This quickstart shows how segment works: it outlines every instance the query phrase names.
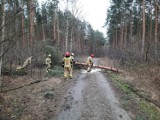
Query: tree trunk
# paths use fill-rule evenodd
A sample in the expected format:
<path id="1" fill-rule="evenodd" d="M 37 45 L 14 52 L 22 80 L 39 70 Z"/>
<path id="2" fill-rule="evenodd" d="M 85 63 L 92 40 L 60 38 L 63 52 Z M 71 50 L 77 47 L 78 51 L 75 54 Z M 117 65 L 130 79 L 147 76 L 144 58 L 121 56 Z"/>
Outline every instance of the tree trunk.
<path id="1" fill-rule="evenodd" d="M 57 16 L 57 39 L 58 43 L 57 44 L 59 50 L 60 44 L 60 35 L 59 31 L 60 33 L 59 26 L 59 20 Z"/>
<path id="2" fill-rule="evenodd" d="M 29 0 L 29 9 L 30 7 L 29 11 L 30 25 L 29 37 L 30 41 L 30 45 L 31 49 L 33 46 L 34 32 L 34 11 L 33 0 Z"/>
<path id="3" fill-rule="evenodd" d="M 21 43 L 22 41 L 22 46 L 21 46 L 24 50 L 25 46 L 25 34 L 24 21 L 24 0 L 21 0 L 20 5 L 19 5 L 21 9 L 21 24 L 22 36 L 22 40 Z"/>
<path id="4" fill-rule="evenodd" d="M 46 37 L 45 38 L 45 33 L 44 24 L 42 20 L 42 33 L 43 41 L 45 41 Z"/>
<path id="5" fill-rule="evenodd" d="M 124 33 L 124 48 L 126 48 L 127 44 L 127 33 L 128 33 L 127 29 L 127 25 L 128 24 L 124 23 L 124 28 L 125 26 L 124 30 L 125 28 Z"/>
<path id="6" fill-rule="evenodd" d="M 65 50 L 68 51 L 68 29 L 69 25 L 68 20 L 68 0 L 67 0 L 67 4 L 66 9 L 67 15 L 66 24 L 65 37 Z"/>
<path id="7" fill-rule="evenodd" d="M 1 9 L 2 13 L 2 22 L 1 27 L 2 29 L 1 42 L 4 41 L 5 33 L 5 13 L 4 4 L 4 0 L 1 0 L 1 5 L 2 11 Z M 2 76 L 2 66 L 3 60 L 2 62 L 3 56 L 2 57 L 3 53 L 3 45 L 1 45 L 0 50 L 0 88 L 2 84 L 1 82 Z"/>
<path id="8" fill-rule="evenodd" d="M 132 43 L 132 7 L 130 10 L 130 31 L 129 38 L 129 42 Z"/>
<path id="9" fill-rule="evenodd" d="M 25 48 L 25 43 L 26 45 L 25 40 L 25 34 L 24 21 L 24 10 L 22 10 L 21 18 L 22 20 L 22 27 L 21 25 L 22 29 L 22 47 Z"/>
<path id="10" fill-rule="evenodd" d="M 158 34 L 157 36 L 158 30 L 158 13 L 159 9 L 158 11 L 158 5 L 156 3 L 155 8 L 155 35 L 154 42 L 155 40 L 154 47 L 155 45 L 154 50 L 154 51 L 156 62 L 158 57 L 157 55 L 158 53 L 157 44 L 158 46 L 158 36 L 157 38 Z"/>
<path id="11" fill-rule="evenodd" d="M 143 17 L 143 23 L 142 36 L 142 45 L 141 54 L 142 60 L 144 60 L 144 56 L 145 46 L 145 0 L 143 0 L 142 7 L 143 5 L 143 15 L 142 13 Z"/>
<path id="12" fill-rule="evenodd" d="M 57 14 L 56 16 L 57 12 L 56 14 L 56 7 L 54 10 L 54 14 L 53 27 L 53 34 L 54 36 L 53 37 L 56 44 L 56 20 Z"/>
<path id="13" fill-rule="evenodd" d="M 116 50 L 118 47 L 118 30 L 117 29 L 119 28 L 116 28 L 116 33 L 115 46 Z"/>
<path id="14" fill-rule="evenodd" d="M 120 48 L 122 49 L 124 44 L 123 41 L 124 36 L 123 38 L 124 32 L 124 23 L 122 23 L 121 29 L 120 33 L 121 31 L 120 36 Z"/>
<path id="15" fill-rule="evenodd" d="M 71 35 L 70 48 L 70 52 L 72 52 L 73 48 L 73 34 L 71 29 Z"/>
<path id="16" fill-rule="evenodd" d="M 151 43 L 152 37 L 152 0 L 150 0 L 150 4 L 149 13 L 150 14 L 149 19 L 149 39 L 147 39 L 147 49 L 145 55 L 145 60 L 148 61 L 148 56 Z"/>

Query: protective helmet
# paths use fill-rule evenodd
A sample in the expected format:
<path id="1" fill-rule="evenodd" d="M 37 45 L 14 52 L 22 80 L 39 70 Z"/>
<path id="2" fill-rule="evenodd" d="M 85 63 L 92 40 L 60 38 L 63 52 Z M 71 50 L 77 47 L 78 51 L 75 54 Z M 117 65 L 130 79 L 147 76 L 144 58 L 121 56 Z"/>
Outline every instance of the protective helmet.
<path id="1" fill-rule="evenodd" d="M 94 56 L 94 54 L 89 55 L 93 58 Z"/>
<path id="2" fill-rule="evenodd" d="M 66 57 L 69 57 L 70 55 L 69 51 L 68 53 L 67 51 L 65 54 Z"/>
<path id="3" fill-rule="evenodd" d="M 48 57 L 51 57 L 51 54 L 48 54 Z"/>
<path id="4" fill-rule="evenodd" d="M 71 53 L 71 56 L 74 56 L 74 53 Z"/>

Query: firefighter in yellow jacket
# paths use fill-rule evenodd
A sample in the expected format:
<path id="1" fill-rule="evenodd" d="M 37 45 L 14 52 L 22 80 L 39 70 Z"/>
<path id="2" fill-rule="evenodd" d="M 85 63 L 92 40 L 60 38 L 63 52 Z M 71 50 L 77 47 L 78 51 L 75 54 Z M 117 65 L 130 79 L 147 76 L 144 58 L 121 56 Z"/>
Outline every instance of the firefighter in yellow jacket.
<path id="1" fill-rule="evenodd" d="M 62 63 L 63 61 L 64 67 L 64 77 L 65 79 L 70 78 L 72 79 L 72 66 L 71 68 L 72 62 L 72 57 L 71 59 L 70 54 L 71 53 L 67 52 L 65 54 L 65 58 L 64 56 Z"/>
<path id="2" fill-rule="evenodd" d="M 50 69 L 52 64 L 51 58 L 51 54 L 48 54 L 48 55 L 45 60 L 46 70 L 47 73 Z"/>
<path id="3" fill-rule="evenodd" d="M 71 65 L 71 66 L 73 70 L 73 66 L 75 65 L 75 62 L 74 53 L 71 53 L 71 56 L 70 56 L 72 60 Z"/>
<path id="4" fill-rule="evenodd" d="M 93 67 L 93 62 L 94 54 L 91 54 L 87 59 L 87 63 L 88 69 L 87 67 L 87 72 L 90 72 L 92 67 Z"/>

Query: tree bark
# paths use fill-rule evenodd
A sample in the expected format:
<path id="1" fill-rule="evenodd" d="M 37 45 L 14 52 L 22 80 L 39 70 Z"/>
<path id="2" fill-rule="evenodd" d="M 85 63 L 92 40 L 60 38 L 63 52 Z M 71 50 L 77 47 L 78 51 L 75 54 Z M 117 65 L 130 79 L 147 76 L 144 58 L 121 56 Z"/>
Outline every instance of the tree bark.
<path id="1" fill-rule="evenodd" d="M 25 34 L 24 21 L 24 10 L 22 10 L 21 18 L 22 20 L 22 27 L 21 25 L 22 29 L 22 47 L 25 48 L 25 43 L 26 45 L 25 40 Z"/>
<path id="2" fill-rule="evenodd" d="M 72 52 L 73 48 L 73 32 L 72 31 L 74 30 L 71 30 L 71 35 L 70 48 L 70 52 Z"/>
<path id="3" fill-rule="evenodd" d="M 42 21 L 42 34 L 43 40 L 44 42 L 46 38 L 45 35 L 44 23 Z"/>
<path id="4" fill-rule="evenodd" d="M 129 38 L 129 42 L 132 43 L 132 7 L 130 10 L 130 31 Z"/>
<path id="5" fill-rule="evenodd" d="M 155 50 L 154 51 L 156 62 L 158 57 L 158 55 L 157 57 L 158 51 L 157 47 L 158 43 L 158 34 L 157 36 L 158 30 L 158 14 L 159 8 L 158 10 L 158 5 L 156 3 L 155 8 L 155 35 L 154 42 L 155 40 L 154 45 L 155 46 L 154 48 Z"/>
<path id="6" fill-rule="evenodd" d="M 57 14 L 56 8 L 54 9 L 54 13 L 53 26 L 53 34 L 54 36 L 53 37 L 56 44 L 56 38 L 57 40 L 56 35 L 56 22 L 57 18 L 56 20 Z M 54 5 L 56 6 L 55 3 Z"/>
<path id="7" fill-rule="evenodd" d="M 29 31 L 30 35 L 29 33 L 30 44 L 31 49 L 33 46 L 34 32 L 34 11 L 33 0 L 29 0 L 29 11 L 30 25 L 30 29 Z"/>
<path id="8" fill-rule="evenodd" d="M 4 4 L 4 0 L 1 0 L 1 5 L 2 11 L 1 9 L 2 13 L 2 22 L 1 27 L 2 29 L 1 42 L 4 41 L 5 35 L 5 11 Z M 2 54 L 3 56 L 3 45 L 1 45 L 0 50 L 0 88 L 2 84 L 1 82 L 2 78 L 2 68 L 3 58 Z"/>
<path id="9" fill-rule="evenodd" d="M 68 51 L 68 29 L 69 25 L 68 20 L 68 0 L 67 0 L 67 4 L 66 9 L 67 16 L 65 17 L 67 17 L 66 21 L 66 25 L 65 36 L 65 50 Z"/>
<path id="10" fill-rule="evenodd" d="M 57 42 L 58 49 L 60 46 L 60 35 L 59 24 L 59 20 L 57 16 L 57 38 L 58 44 Z"/>
<path id="11" fill-rule="evenodd" d="M 142 60 L 144 60 L 144 56 L 145 48 L 145 0 L 143 0 L 142 7 L 143 5 L 143 14 L 142 12 L 143 18 L 143 22 L 142 35 L 142 43 L 141 54 Z"/>
<path id="12" fill-rule="evenodd" d="M 147 49 L 145 55 L 145 61 L 148 61 L 148 56 L 151 42 L 152 38 L 152 0 L 150 0 L 150 4 L 149 13 L 150 14 L 149 19 L 149 39 L 147 39 Z"/>

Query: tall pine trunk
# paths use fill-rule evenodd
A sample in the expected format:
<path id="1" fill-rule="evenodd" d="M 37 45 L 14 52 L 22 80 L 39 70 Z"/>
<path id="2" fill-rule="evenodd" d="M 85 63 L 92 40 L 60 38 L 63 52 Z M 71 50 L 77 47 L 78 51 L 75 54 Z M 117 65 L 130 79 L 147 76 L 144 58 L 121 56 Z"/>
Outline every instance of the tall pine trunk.
<path id="1" fill-rule="evenodd" d="M 154 50 L 155 58 L 157 62 L 158 55 L 157 57 L 158 51 L 157 47 L 158 43 L 158 34 L 157 36 L 158 30 L 158 13 L 159 11 L 157 3 L 155 6 L 155 35 L 154 42 L 155 40 L 154 45 L 155 45 Z"/>
<path id="2" fill-rule="evenodd" d="M 30 25 L 29 34 L 30 44 L 31 50 L 33 46 L 34 32 L 34 11 L 33 0 L 29 0 L 29 13 Z"/>
<path id="3" fill-rule="evenodd" d="M 132 7 L 130 10 L 130 29 L 129 38 L 129 42 L 132 43 L 132 30 L 133 32 L 132 27 Z"/>
<path id="4" fill-rule="evenodd" d="M 42 34 L 43 40 L 41 41 L 45 41 L 46 37 L 45 38 L 45 33 L 44 24 L 42 20 Z"/>
<path id="5" fill-rule="evenodd" d="M 1 24 L 1 28 L 2 28 L 1 34 L 3 34 L 1 35 L 1 42 L 4 41 L 4 38 L 5 38 L 5 9 L 4 9 L 4 0 L 1 0 L 1 8 L 2 10 L 1 10 L 2 11 L 2 24 Z M 1 83 L 1 79 L 2 79 L 2 63 L 3 63 L 3 45 L 0 45 L 0 87 L 1 87 L 2 83 Z M 2 44 L 2 43 L 1 44 Z"/>
<path id="6" fill-rule="evenodd" d="M 24 0 L 21 0 L 20 5 L 19 5 L 21 9 L 21 23 L 22 37 L 22 46 L 21 46 L 24 50 L 25 47 L 25 43 L 26 45 L 25 40 L 25 29 L 24 24 L 25 26 L 24 22 L 25 24 L 24 17 Z"/>
<path id="7" fill-rule="evenodd" d="M 65 36 L 65 50 L 68 51 L 68 37 L 69 27 L 68 14 L 68 8 L 69 0 L 67 0 L 66 11 L 67 16 L 66 17 L 66 23 Z"/>
<path id="8" fill-rule="evenodd" d="M 141 54 L 142 60 L 144 60 L 144 56 L 145 48 L 145 0 L 143 0 L 142 4 L 143 8 L 143 13 L 142 14 L 143 18 L 143 22 L 142 33 L 142 43 Z"/>

